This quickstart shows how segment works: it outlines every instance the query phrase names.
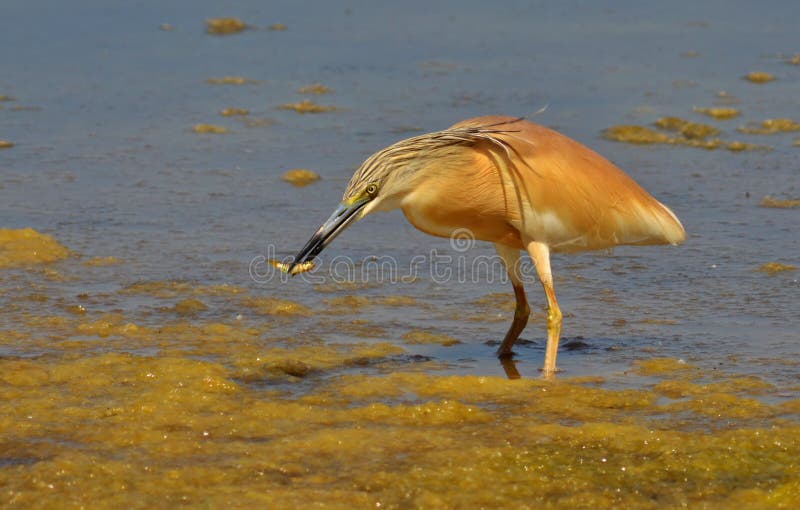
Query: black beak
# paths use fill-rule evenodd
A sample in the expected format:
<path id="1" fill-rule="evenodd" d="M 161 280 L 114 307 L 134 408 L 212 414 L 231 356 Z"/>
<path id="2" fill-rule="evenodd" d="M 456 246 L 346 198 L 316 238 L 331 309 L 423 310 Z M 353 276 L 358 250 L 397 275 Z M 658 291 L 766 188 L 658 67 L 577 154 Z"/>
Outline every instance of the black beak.
<path id="1" fill-rule="evenodd" d="M 343 202 L 324 223 L 319 228 L 301 250 L 297 254 L 287 270 L 290 274 L 293 267 L 298 264 L 312 260 L 337 236 L 348 226 L 358 218 L 358 214 L 361 210 L 369 201 L 366 197 L 355 201 L 349 204 Z"/>

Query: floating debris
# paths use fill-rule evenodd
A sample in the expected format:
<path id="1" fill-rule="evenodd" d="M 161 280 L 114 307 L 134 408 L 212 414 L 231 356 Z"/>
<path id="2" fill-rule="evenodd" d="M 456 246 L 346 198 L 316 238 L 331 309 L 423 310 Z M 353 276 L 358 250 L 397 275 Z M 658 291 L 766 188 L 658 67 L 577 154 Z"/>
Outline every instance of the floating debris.
<path id="1" fill-rule="evenodd" d="M 222 126 L 215 125 L 211 124 L 197 124 L 192 127 L 192 132 L 200 134 L 228 134 L 228 129 Z"/>
<path id="2" fill-rule="evenodd" d="M 316 173 L 307 169 L 293 169 L 284 173 L 282 177 L 283 180 L 295 186 L 301 187 L 306 186 L 320 179 L 320 176 Z"/>
<path id="3" fill-rule="evenodd" d="M 778 199 L 768 195 L 762 198 L 759 204 L 760 207 L 769 208 L 793 208 L 800 207 L 800 199 Z"/>
<path id="4" fill-rule="evenodd" d="M 791 57 L 787 60 L 787 63 L 793 65 L 800 65 L 800 54 L 798 54 Z"/>
<path id="5" fill-rule="evenodd" d="M 8 102 L 15 101 L 15 98 L 11 97 L 12 96 L 4 95 L 0 94 L 0 102 Z"/>
<path id="6" fill-rule="evenodd" d="M 782 272 L 793 271 L 797 269 L 796 267 L 792 265 L 775 262 L 769 262 L 763 264 L 756 269 L 756 271 L 763 272 L 772 275 Z"/>
<path id="7" fill-rule="evenodd" d="M 799 137 L 795 139 L 793 143 L 793 146 L 798 147 L 800 147 L 800 137 Z"/>
<path id="8" fill-rule="evenodd" d="M 796 122 L 791 119 L 785 118 L 779 118 L 777 119 L 767 119 L 758 124 L 751 124 L 737 128 L 737 131 L 748 134 L 771 134 L 783 132 L 793 132 L 800 131 L 800 123 Z"/>
<path id="9" fill-rule="evenodd" d="M 733 108 L 706 108 L 694 107 L 693 111 L 703 114 L 718 120 L 726 120 L 734 118 L 740 116 L 740 110 Z"/>
<path id="10" fill-rule="evenodd" d="M 0 139 L 0 149 L 7 149 L 13 147 L 14 147 L 14 143 L 7 140 Z"/>
<path id="11" fill-rule="evenodd" d="M 206 33 L 214 35 L 228 35 L 240 32 L 248 28 L 247 24 L 237 18 L 215 18 L 206 20 Z"/>
<path id="12" fill-rule="evenodd" d="M 719 91 L 716 95 L 716 99 L 714 100 L 714 104 L 719 105 L 729 105 L 738 104 L 742 102 L 737 98 L 731 94 L 725 91 Z"/>
<path id="13" fill-rule="evenodd" d="M 699 56 L 699 52 L 691 50 L 692 51 L 686 51 L 681 53 L 680 56 L 683 58 L 695 58 Z"/>
<path id="14" fill-rule="evenodd" d="M 332 89 L 319 83 L 312 84 L 301 87 L 297 90 L 297 93 L 302 94 L 306 94 L 319 95 L 331 93 Z"/>
<path id="15" fill-rule="evenodd" d="M 282 23 L 275 23 L 271 25 L 267 28 L 271 31 L 285 31 L 289 28 L 284 24 Z"/>
<path id="16" fill-rule="evenodd" d="M 171 31 L 175 30 L 175 27 L 171 24 L 167 23 L 163 23 L 159 25 L 159 30 L 166 31 Z"/>
<path id="17" fill-rule="evenodd" d="M 239 76 L 224 76 L 226 77 L 211 78 L 207 79 L 206 83 L 214 85 L 238 85 L 253 84 L 258 81 Z"/>
<path id="18" fill-rule="evenodd" d="M 249 114 L 249 110 L 241 108 L 226 108 L 219 111 L 219 115 L 227 117 L 236 116 L 244 116 Z"/>
<path id="19" fill-rule="evenodd" d="M 761 84 L 770 82 L 776 79 L 772 74 L 765 72 L 751 72 L 746 75 L 743 78 L 753 83 Z"/>
<path id="20" fill-rule="evenodd" d="M 332 106 L 325 106 L 317 104 L 309 100 L 305 100 L 297 103 L 288 103 L 280 105 L 277 109 L 286 110 L 292 110 L 300 114 L 313 113 L 318 113 L 334 111 L 337 109 Z"/>

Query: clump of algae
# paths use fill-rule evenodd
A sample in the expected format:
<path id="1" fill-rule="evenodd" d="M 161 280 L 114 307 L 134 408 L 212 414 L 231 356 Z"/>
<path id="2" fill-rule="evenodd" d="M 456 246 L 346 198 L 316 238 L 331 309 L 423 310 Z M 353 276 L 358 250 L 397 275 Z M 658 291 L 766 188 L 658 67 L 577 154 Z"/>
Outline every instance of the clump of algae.
<path id="1" fill-rule="evenodd" d="M 107 256 L 103 257 L 94 257 L 90 259 L 83 261 L 82 265 L 91 267 L 108 266 L 117 265 L 122 263 L 122 261 L 116 257 L 112 256 Z"/>
<path id="2" fill-rule="evenodd" d="M 336 111 L 337 107 L 321 105 L 309 100 L 304 100 L 296 103 L 286 103 L 278 106 L 278 109 L 295 111 L 300 114 L 313 113 L 319 113 Z"/>
<path id="3" fill-rule="evenodd" d="M 2 139 L 0 139 L 0 149 L 7 149 L 13 147 L 14 147 L 14 143 L 10 141 Z"/>
<path id="4" fill-rule="evenodd" d="M 704 139 L 710 136 L 715 136 L 719 134 L 719 130 L 712 126 L 704 124 L 691 122 L 677 117 L 664 117 L 656 120 L 654 124 L 658 127 L 665 130 L 678 132 L 684 137 L 688 139 Z"/>
<path id="5" fill-rule="evenodd" d="M 247 24 L 237 18 L 214 18 L 206 20 L 206 33 L 214 35 L 228 35 L 238 33 L 248 28 Z"/>
<path id="6" fill-rule="evenodd" d="M 225 108 L 219 111 L 219 115 L 227 117 L 236 116 L 245 116 L 249 114 L 249 110 L 242 108 L 228 107 L 230 108 Z"/>
<path id="7" fill-rule="evenodd" d="M 670 143 L 670 138 L 666 134 L 655 131 L 646 127 L 633 125 L 619 125 L 607 128 L 603 132 L 604 137 L 610 140 L 627 143 L 644 145 L 649 144 Z"/>
<path id="8" fill-rule="evenodd" d="M 18 267 L 37 264 L 54 262 L 69 257 L 71 252 L 49 235 L 40 233 L 30 228 L 20 229 L 0 229 L 0 268 Z"/>
<path id="9" fill-rule="evenodd" d="M 791 208 L 800 207 L 800 199 L 780 199 L 767 195 L 762 198 L 759 204 L 760 207 L 769 208 Z"/>
<path id="10" fill-rule="evenodd" d="M 174 312 L 180 315 L 187 315 L 191 316 L 206 310 L 208 309 L 207 305 L 201 301 L 195 298 L 188 298 L 178 301 L 173 308 Z"/>
<path id="11" fill-rule="evenodd" d="M 320 95 L 325 94 L 331 93 L 332 89 L 319 83 L 312 84 L 300 87 L 297 91 L 297 93 L 302 94 Z"/>
<path id="12" fill-rule="evenodd" d="M 282 180 L 298 187 L 304 187 L 320 179 L 320 176 L 316 173 L 307 169 L 293 169 L 283 173 Z"/>
<path id="13" fill-rule="evenodd" d="M 214 85 L 238 85 L 253 84 L 258 82 L 255 80 L 239 76 L 226 76 L 222 77 L 207 78 L 206 83 Z"/>
<path id="14" fill-rule="evenodd" d="M 746 80 L 758 84 L 762 84 L 770 82 L 776 79 L 772 74 L 766 72 L 754 71 L 749 73 L 743 77 Z"/>
<path id="15" fill-rule="evenodd" d="M 737 128 L 737 131 L 748 134 L 772 134 L 784 132 L 795 132 L 800 131 L 800 123 L 788 118 L 778 118 L 776 119 L 767 119 L 758 124 L 751 124 Z"/>
<path id="16" fill-rule="evenodd" d="M 408 344 L 437 344 L 448 347 L 461 343 L 458 339 L 445 334 L 438 334 L 420 330 L 414 330 L 401 335 L 404 342 Z"/>
<path id="17" fill-rule="evenodd" d="M 285 24 L 281 23 L 273 23 L 267 28 L 271 31 L 286 31 L 288 28 Z"/>
<path id="18" fill-rule="evenodd" d="M 793 271 L 797 269 L 796 267 L 792 265 L 775 262 L 768 262 L 759 266 L 756 270 L 762 272 L 772 275 L 783 272 L 789 271 Z"/>
<path id="19" fill-rule="evenodd" d="M 671 136 L 644 126 L 628 125 L 613 126 L 604 130 L 603 134 L 605 138 L 615 141 L 641 145 L 654 144 L 681 145 L 709 150 L 724 148 L 732 152 L 736 152 L 756 150 L 768 150 L 769 147 L 735 141 L 728 142 L 717 138 L 708 139 L 721 133 L 716 127 L 671 116 L 657 119 L 653 124 L 658 128 L 665 131 L 677 132 L 677 136 Z"/>
<path id="20" fill-rule="evenodd" d="M 169 299 L 181 296 L 233 296 L 243 294 L 247 291 L 243 288 L 238 286 L 228 284 L 208 285 L 197 285 L 189 282 L 169 280 L 166 281 L 160 280 L 154 281 L 140 281 L 126 286 L 118 292 L 122 294 L 147 295 L 159 298 L 165 298 Z"/>
<path id="21" fill-rule="evenodd" d="M 228 129 L 222 126 L 210 124 L 197 124 L 192 127 L 192 132 L 199 134 L 228 134 Z"/>
<path id="22" fill-rule="evenodd" d="M 706 108 L 694 107 L 692 111 L 706 115 L 713 118 L 717 120 L 726 120 L 734 118 L 740 116 L 740 111 L 735 108 L 723 108 L 719 107 L 711 108 Z"/>
<path id="23" fill-rule="evenodd" d="M 246 307 L 251 309 L 260 314 L 286 316 L 310 316 L 312 313 L 310 309 L 304 305 L 290 300 L 270 297 L 249 297 L 242 300 L 241 304 Z"/>

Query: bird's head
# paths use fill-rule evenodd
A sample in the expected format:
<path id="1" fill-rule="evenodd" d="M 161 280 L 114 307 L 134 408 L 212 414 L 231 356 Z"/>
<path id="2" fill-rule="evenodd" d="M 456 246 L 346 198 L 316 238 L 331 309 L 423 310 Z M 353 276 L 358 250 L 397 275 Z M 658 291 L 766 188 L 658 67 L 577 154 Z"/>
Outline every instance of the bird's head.
<path id="1" fill-rule="evenodd" d="M 327 220 L 321 225 L 295 257 L 290 266 L 289 270 L 297 264 L 313 260 L 336 237 L 350 225 L 375 210 L 389 210 L 397 207 L 406 187 L 408 179 L 404 179 L 402 175 L 391 175 L 394 166 L 386 164 L 382 158 L 376 158 L 379 153 L 366 160 L 352 177 L 344 194 L 342 201 Z"/>

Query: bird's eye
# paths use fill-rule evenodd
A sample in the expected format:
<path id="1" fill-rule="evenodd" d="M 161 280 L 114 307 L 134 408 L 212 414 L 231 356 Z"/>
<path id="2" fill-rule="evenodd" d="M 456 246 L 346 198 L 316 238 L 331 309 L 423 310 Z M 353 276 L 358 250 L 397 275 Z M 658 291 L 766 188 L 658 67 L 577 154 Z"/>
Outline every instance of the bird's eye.
<path id="1" fill-rule="evenodd" d="M 376 184 L 372 184 L 368 185 L 365 191 L 367 195 L 371 196 L 370 197 L 374 196 L 377 192 L 378 188 Z"/>

